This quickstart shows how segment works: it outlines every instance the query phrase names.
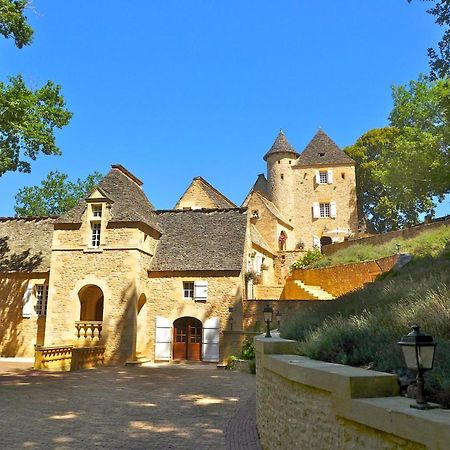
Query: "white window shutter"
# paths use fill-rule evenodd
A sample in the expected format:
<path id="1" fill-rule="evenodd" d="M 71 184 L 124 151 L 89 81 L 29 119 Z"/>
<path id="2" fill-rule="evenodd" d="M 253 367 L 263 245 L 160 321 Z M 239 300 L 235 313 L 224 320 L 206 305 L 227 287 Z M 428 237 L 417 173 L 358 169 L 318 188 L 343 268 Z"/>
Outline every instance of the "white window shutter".
<path id="1" fill-rule="evenodd" d="M 313 205 L 313 218 L 320 218 L 320 207 L 318 202 L 314 202 Z"/>
<path id="2" fill-rule="evenodd" d="M 220 321 L 218 317 L 213 317 L 206 320 L 203 324 L 202 352 L 202 360 L 209 362 L 219 362 L 219 347 Z"/>
<path id="3" fill-rule="evenodd" d="M 327 178 L 328 184 L 332 184 L 333 182 L 333 170 L 328 170 L 327 173 Z"/>
<path id="4" fill-rule="evenodd" d="M 195 281 L 194 286 L 194 299 L 197 300 L 207 300 L 208 296 L 208 282 L 206 281 Z"/>
<path id="5" fill-rule="evenodd" d="M 320 184 L 320 174 L 319 170 L 316 170 L 315 174 L 316 184 Z"/>
<path id="6" fill-rule="evenodd" d="M 256 257 L 256 270 L 257 274 L 259 274 L 261 273 L 262 259 L 262 255 L 260 254 L 259 253 Z"/>
<path id="7" fill-rule="evenodd" d="M 155 348 L 155 360 L 164 360 L 166 361 L 171 360 L 172 350 L 172 325 L 171 321 L 161 316 L 156 316 L 156 325 Z"/>
<path id="8" fill-rule="evenodd" d="M 313 236 L 313 247 L 318 248 L 322 247 L 321 246 L 320 238 L 317 236 Z"/>
<path id="9" fill-rule="evenodd" d="M 331 218 L 335 218 L 336 216 L 336 202 L 330 202 L 330 216 Z"/>
<path id="10" fill-rule="evenodd" d="M 24 293 L 23 299 L 22 312 L 22 316 L 25 317 L 31 317 L 33 314 L 33 298 L 32 294 L 33 290 L 33 287 L 27 286 L 27 287 Z"/>

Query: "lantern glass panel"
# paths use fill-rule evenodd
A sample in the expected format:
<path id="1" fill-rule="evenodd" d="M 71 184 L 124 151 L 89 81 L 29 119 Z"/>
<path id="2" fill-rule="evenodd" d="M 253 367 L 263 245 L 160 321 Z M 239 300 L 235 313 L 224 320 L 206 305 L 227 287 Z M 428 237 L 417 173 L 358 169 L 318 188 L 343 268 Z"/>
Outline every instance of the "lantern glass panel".
<path id="1" fill-rule="evenodd" d="M 271 311 L 269 312 L 264 312 L 264 321 L 267 322 L 271 322 L 272 320 L 272 316 L 273 312 Z"/>
<path id="2" fill-rule="evenodd" d="M 402 349 L 407 368 L 411 370 L 417 370 L 417 368 L 416 347 L 413 345 L 402 345 Z"/>
<path id="3" fill-rule="evenodd" d="M 429 345 L 427 346 L 422 346 L 418 347 L 418 357 L 419 365 L 421 369 L 429 370 L 432 369 L 434 356 L 435 346 Z"/>

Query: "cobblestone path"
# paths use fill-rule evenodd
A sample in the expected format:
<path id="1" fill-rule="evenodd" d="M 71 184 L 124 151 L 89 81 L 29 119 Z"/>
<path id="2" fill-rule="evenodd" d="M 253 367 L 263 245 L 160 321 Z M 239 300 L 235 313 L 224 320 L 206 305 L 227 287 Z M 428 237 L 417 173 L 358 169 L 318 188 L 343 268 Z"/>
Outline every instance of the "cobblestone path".
<path id="1" fill-rule="evenodd" d="M 108 367 L 69 373 L 24 372 L 0 371 L 0 450 L 26 449 L 128 449 L 233 450 L 260 450 L 255 423 L 255 376 L 246 373 L 226 371 L 205 364 L 180 367 Z"/>

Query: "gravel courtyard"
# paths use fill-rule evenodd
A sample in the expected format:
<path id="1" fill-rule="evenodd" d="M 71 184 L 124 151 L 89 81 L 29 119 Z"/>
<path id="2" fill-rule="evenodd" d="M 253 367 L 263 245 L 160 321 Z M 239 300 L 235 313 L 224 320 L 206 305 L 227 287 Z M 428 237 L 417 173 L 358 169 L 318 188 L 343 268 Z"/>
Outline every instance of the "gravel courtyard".
<path id="1" fill-rule="evenodd" d="M 108 367 L 69 373 L 55 373 L 15 370 L 10 366 L 3 370 L 0 362 L 0 448 L 5 450 L 16 449 L 84 449 L 91 448 L 114 449 L 138 449 L 259 450 L 255 424 L 255 377 L 249 374 L 218 369 L 214 365 L 196 364 L 182 366 Z"/>

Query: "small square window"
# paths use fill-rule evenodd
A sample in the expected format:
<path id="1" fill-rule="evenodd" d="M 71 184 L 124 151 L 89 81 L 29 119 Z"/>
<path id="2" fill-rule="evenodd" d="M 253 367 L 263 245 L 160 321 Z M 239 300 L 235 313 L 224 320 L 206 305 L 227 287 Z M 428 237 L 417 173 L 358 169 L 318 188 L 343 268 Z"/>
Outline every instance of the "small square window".
<path id="1" fill-rule="evenodd" d="M 328 172 L 326 171 L 320 171 L 319 174 L 319 183 L 322 184 L 327 184 L 328 182 Z"/>
<path id="2" fill-rule="evenodd" d="M 92 216 L 97 218 L 101 218 L 102 216 L 102 205 L 92 205 Z"/>
<path id="3" fill-rule="evenodd" d="M 284 174 L 281 174 L 281 180 L 284 180 Z"/>
<path id="4" fill-rule="evenodd" d="M 320 217 L 323 218 L 330 217 L 330 203 L 321 203 L 319 204 L 320 212 Z"/>
<path id="5" fill-rule="evenodd" d="M 194 297 L 194 282 L 192 281 L 187 281 L 183 282 L 183 298 L 188 299 L 193 299 Z"/>

